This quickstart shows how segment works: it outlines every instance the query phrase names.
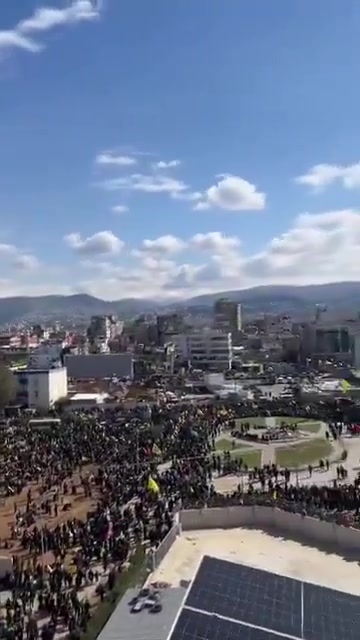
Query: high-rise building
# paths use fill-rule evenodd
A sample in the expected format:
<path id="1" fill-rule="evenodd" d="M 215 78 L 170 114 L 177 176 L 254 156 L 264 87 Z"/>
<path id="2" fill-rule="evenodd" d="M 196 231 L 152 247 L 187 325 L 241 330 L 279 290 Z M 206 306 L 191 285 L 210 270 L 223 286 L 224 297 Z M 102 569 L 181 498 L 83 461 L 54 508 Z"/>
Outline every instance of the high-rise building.
<path id="1" fill-rule="evenodd" d="M 100 351 L 107 351 L 108 341 L 113 339 L 117 335 L 121 334 L 123 326 L 123 323 L 119 322 L 115 316 L 92 316 L 89 326 L 87 330 L 87 335 L 91 350 Z"/>
<path id="2" fill-rule="evenodd" d="M 350 352 L 350 340 L 349 329 L 345 326 L 333 326 L 331 327 L 316 328 L 315 333 L 315 353 L 320 354 L 342 354 Z"/>
<path id="3" fill-rule="evenodd" d="M 219 298 L 214 304 L 213 311 L 215 328 L 227 332 L 234 334 L 242 330 L 242 322 L 241 305 L 238 303 L 225 298 Z"/>
<path id="4" fill-rule="evenodd" d="M 185 328 L 184 319 L 182 315 L 177 313 L 170 314 L 165 314 L 157 316 L 157 333 L 158 343 L 162 346 L 166 340 L 166 336 L 183 332 Z"/>
<path id="5" fill-rule="evenodd" d="M 173 335 L 170 339 L 175 348 L 177 355 L 183 360 L 189 361 L 193 367 L 203 369 L 217 371 L 222 371 L 231 369 L 233 354 L 232 340 L 231 333 L 209 329 L 206 330 Z"/>

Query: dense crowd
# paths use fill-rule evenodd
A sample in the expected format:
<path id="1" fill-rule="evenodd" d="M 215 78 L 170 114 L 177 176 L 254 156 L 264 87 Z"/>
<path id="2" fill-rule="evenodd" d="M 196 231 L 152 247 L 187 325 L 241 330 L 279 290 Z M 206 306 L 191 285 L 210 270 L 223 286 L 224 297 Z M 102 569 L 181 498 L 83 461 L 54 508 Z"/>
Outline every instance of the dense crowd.
<path id="1" fill-rule="evenodd" d="M 333 486 L 325 485 L 318 485 L 300 486 L 290 483 L 279 484 L 271 481 L 266 488 L 255 488 L 250 484 L 248 490 L 244 491 L 244 488 L 239 485 L 235 491 L 225 494 L 217 492 L 212 486 L 205 499 L 199 500 L 194 498 L 186 501 L 183 508 L 193 508 L 253 505 L 273 507 L 334 522 L 338 524 L 360 528 L 360 481 L 356 480 L 353 484 L 338 484 L 335 480 Z"/>
<path id="2" fill-rule="evenodd" d="M 86 629 L 91 613 L 91 603 L 84 588 L 92 585 L 100 598 L 113 589 L 119 572 L 139 544 L 156 548 L 172 526 L 175 508 L 180 500 L 185 508 L 193 505 L 244 504 L 255 501 L 274 503 L 282 508 L 311 511 L 321 514 L 352 512 L 358 517 L 358 485 L 329 488 L 295 486 L 289 470 L 279 470 L 274 465 L 256 469 L 248 469 L 241 459 L 215 453 L 215 440 L 222 430 L 234 431 L 237 418 L 278 415 L 306 417 L 327 420 L 335 436 L 344 417 L 338 407 L 323 405 L 302 406 L 292 402 L 274 399 L 257 404 L 250 403 L 229 407 L 221 405 L 170 404 L 163 406 L 140 404 L 133 410 L 104 408 L 61 415 L 60 423 L 39 428 L 31 427 L 26 414 L 10 418 L 0 433 L 0 485 L 4 501 L 12 500 L 13 518 L 9 539 L 3 538 L 0 545 L 14 556 L 13 571 L 6 576 L 6 585 L 10 590 L 0 628 L 10 638 L 35 640 L 40 634 L 44 640 L 51 640 L 57 629 L 66 628 L 74 640 Z M 246 488 L 242 483 L 233 494 L 225 496 L 216 492 L 213 481 L 219 475 L 240 473 L 247 473 Z M 88 501 L 89 509 L 80 517 L 71 511 L 79 499 Z M 344 478 L 340 470 L 337 477 Z"/>

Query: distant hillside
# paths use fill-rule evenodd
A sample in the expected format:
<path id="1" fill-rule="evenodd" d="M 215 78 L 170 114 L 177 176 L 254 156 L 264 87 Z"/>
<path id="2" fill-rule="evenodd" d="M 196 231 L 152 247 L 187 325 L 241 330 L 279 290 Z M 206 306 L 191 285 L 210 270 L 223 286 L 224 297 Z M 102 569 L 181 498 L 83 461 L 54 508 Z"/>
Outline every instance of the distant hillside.
<path id="1" fill-rule="evenodd" d="M 48 319 L 55 318 L 88 318 L 93 315 L 102 314 L 117 314 L 123 317 L 131 317 L 145 311 L 149 311 L 157 306 L 153 303 L 146 300 L 130 299 L 125 299 L 113 302 L 109 302 L 84 294 L 80 294 L 69 296 L 60 296 L 22 297 L 0 298 L 0 325 L 11 323 L 40 321 L 41 318 Z"/>
<path id="2" fill-rule="evenodd" d="M 245 304 L 280 301 L 287 301 L 291 303 L 309 305 L 314 305 L 318 303 L 322 303 L 332 306 L 338 305 L 345 306 L 349 306 L 349 303 L 360 307 L 360 282 L 343 282 L 341 283 L 331 283 L 319 285 L 294 286 L 284 285 L 277 285 L 261 286 L 243 290 L 227 291 L 219 293 L 200 296 L 191 299 L 187 302 L 193 304 L 199 304 L 212 305 L 214 301 L 220 297 L 225 297 L 238 302 Z"/>
<path id="3" fill-rule="evenodd" d="M 91 315 L 102 314 L 116 314 L 123 318 L 130 318 L 141 313 L 153 311 L 170 310 L 195 307 L 210 307 L 219 297 L 225 297 L 243 304 L 245 309 L 250 312 L 277 312 L 302 313 L 313 309 L 315 304 L 323 303 L 335 311 L 360 309 L 360 282 L 344 282 L 320 285 L 302 286 L 263 286 L 242 290 L 220 292 L 196 297 L 170 305 L 144 299 L 123 299 L 109 302 L 84 294 L 68 296 L 53 296 L 0 298 L 0 325 L 21 322 L 38 322 L 45 320 L 70 318 L 87 320 Z"/>

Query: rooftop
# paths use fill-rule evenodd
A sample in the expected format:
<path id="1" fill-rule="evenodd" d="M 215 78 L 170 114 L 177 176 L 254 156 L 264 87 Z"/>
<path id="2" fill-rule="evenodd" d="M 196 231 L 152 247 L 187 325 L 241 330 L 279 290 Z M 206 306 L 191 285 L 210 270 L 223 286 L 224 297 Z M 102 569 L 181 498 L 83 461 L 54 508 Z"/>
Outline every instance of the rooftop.
<path id="1" fill-rule="evenodd" d="M 176 588 L 193 579 L 203 556 L 207 555 L 235 562 L 244 563 L 252 567 L 277 573 L 289 577 L 350 593 L 360 596 L 360 568 L 356 562 L 350 562 L 335 554 L 327 553 L 316 548 L 278 537 L 274 537 L 259 530 L 239 528 L 235 529 L 217 529 L 185 532 L 178 537 L 158 568 L 149 578 L 149 582 L 164 581 Z"/>
<path id="2" fill-rule="evenodd" d="M 12 372 L 16 375 L 17 374 L 24 374 L 29 375 L 34 374 L 47 374 L 51 372 L 66 371 L 66 367 L 53 367 L 43 368 L 45 367 L 39 368 L 32 368 L 25 366 L 26 367 L 22 366 L 17 368 L 12 368 Z"/>
<path id="3" fill-rule="evenodd" d="M 99 636 L 99 640 L 188 640 L 225 637 L 250 639 L 257 638 L 316 638 L 335 637 L 339 640 L 357 638 L 359 601 L 352 596 L 360 596 L 360 569 L 357 563 L 346 561 L 337 555 L 326 553 L 299 543 L 272 536 L 261 530 L 240 529 L 188 531 L 177 538 L 157 570 L 149 576 L 146 586 L 158 588 L 157 583 L 162 583 L 161 594 L 162 610 L 155 615 L 145 608 L 134 614 L 129 604 L 139 593 L 139 589 L 129 590 Z M 309 632 L 319 624 L 321 633 L 315 636 Z M 339 598 L 339 590 L 349 595 Z M 232 564 L 217 563 L 217 558 Z M 264 628 L 271 629 L 264 635 Z M 260 574 L 252 569 L 261 569 Z M 319 586 L 330 590 L 319 590 Z"/>
<path id="4" fill-rule="evenodd" d="M 96 393 L 75 393 L 70 399 L 70 401 L 87 402 L 102 402 L 105 398 L 109 397 L 108 394 Z"/>

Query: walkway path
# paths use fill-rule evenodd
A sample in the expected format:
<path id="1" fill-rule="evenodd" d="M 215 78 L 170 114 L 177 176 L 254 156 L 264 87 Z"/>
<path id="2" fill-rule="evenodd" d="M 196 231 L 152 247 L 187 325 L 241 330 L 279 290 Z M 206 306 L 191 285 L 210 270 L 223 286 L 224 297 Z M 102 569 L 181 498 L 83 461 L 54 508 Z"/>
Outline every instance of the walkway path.
<path id="1" fill-rule="evenodd" d="M 261 466 L 274 464 L 276 461 L 276 442 L 271 443 L 261 446 Z M 265 417 L 265 425 L 267 429 L 272 429 L 276 427 L 276 417 Z"/>
<path id="2" fill-rule="evenodd" d="M 298 482 L 303 485 L 318 484 L 326 484 L 330 485 L 337 479 L 336 468 L 339 462 L 342 451 L 345 449 L 348 453 L 347 460 L 341 463 L 344 466 L 348 473 L 347 481 L 352 482 L 358 475 L 360 471 L 360 438 L 353 437 L 345 435 L 343 438 L 331 442 L 333 449 L 331 456 L 329 456 L 330 466 L 329 470 L 322 470 L 314 468 L 310 477 L 308 469 L 296 472 L 292 471 L 292 482 Z M 290 441 L 276 441 L 266 445 L 259 442 L 254 442 L 246 441 L 246 447 L 261 450 L 262 454 L 262 465 L 275 462 L 276 453 L 276 449 L 282 447 L 293 446 L 311 441 L 313 439 L 325 438 L 329 426 L 325 423 L 321 422 L 319 431 L 315 432 L 302 431 L 307 437 L 300 437 Z M 242 477 L 237 475 L 215 478 L 214 483 L 217 490 L 226 492 L 234 490 L 239 483 L 247 486 L 247 477 Z M 218 437 L 223 439 L 227 435 L 223 433 Z M 243 441 L 238 440 L 240 448 Z M 301 426 L 299 423 L 299 430 L 301 433 Z"/>
<path id="3" fill-rule="evenodd" d="M 337 478 L 336 469 L 338 462 L 334 462 L 330 464 L 329 472 L 326 469 L 322 471 L 318 468 L 313 469 L 311 476 L 307 470 L 297 472 L 291 471 L 291 482 L 295 484 L 297 482 L 301 485 L 310 485 L 314 484 L 331 486 Z M 346 461 L 341 463 L 348 472 L 348 476 L 345 482 L 353 482 L 360 472 L 360 438 L 344 437 L 337 446 L 341 448 L 345 448 L 348 452 L 348 456 Z M 235 490 L 239 484 L 246 488 L 248 483 L 247 477 L 241 477 L 237 475 L 215 478 L 213 482 L 217 491 L 226 493 Z"/>
<path id="4" fill-rule="evenodd" d="M 351 482 L 355 479 L 360 471 L 360 438 L 346 436 L 338 441 L 331 441 L 333 449 L 332 455 L 329 457 L 330 465 L 329 471 L 324 470 L 322 471 L 318 468 L 313 469 L 311 477 L 307 469 L 299 472 L 292 471 L 292 482 L 298 481 L 302 485 L 319 484 L 332 484 L 336 478 L 337 480 L 336 467 L 339 463 L 341 453 L 345 448 L 348 453 L 347 461 L 342 463 L 348 473 L 348 481 Z M 328 424 L 320 422 L 320 428 L 318 432 L 306 432 L 307 438 L 297 438 L 293 440 L 285 442 L 276 442 L 266 445 L 260 443 L 262 442 L 238 441 L 240 448 L 243 442 L 249 450 L 252 448 L 257 450 L 261 449 L 262 453 L 262 464 L 270 464 L 275 461 L 276 449 L 280 447 L 293 446 L 314 439 L 325 438 L 325 434 L 328 429 Z M 239 483 L 243 483 L 247 486 L 247 478 L 236 475 L 216 478 L 212 479 L 217 490 L 226 492 L 234 490 Z M 158 470 L 162 472 L 171 467 L 171 462 L 169 461 L 158 465 Z M 226 438 L 228 434 L 224 431 L 218 436 L 217 440 Z"/>
<path id="5" fill-rule="evenodd" d="M 313 439 L 325 439 L 328 426 L 325 422 L 315 421 L 321 426 L 317 432 L 310 432 L 305 430 L 301 431 L 301 422 L 299 425 L 300 436 L 287 440 L 272 441 L 268 444 L 264 444 L 261 440 L 252 442 L 252 441 L 238 439 L 237 444 L 234 448 L 235 452 L 237 447 L 240 449 L 245 445 L 247 449 L 252 448 L 262 452 L 262 465 L 276 463 L 276 449 L 290 447 L 310 442 Z M 346 442 L 350 443 L 352 439 L 346 438 L 345 439 L 331 442 L 333 450 L 329 458 L 330 462 L 337 462 L 339 459 L 344 448 L 347 448 Z M 276 427 L 275 418 L 266 418 L 266 426 L 270 428 Z M 215 440 L 219 440 L 228 438 L 234 440 L 229 433 L 223 432 Z M 314 423 L 314 421 L 309 421 L 309 423 Z"/>

